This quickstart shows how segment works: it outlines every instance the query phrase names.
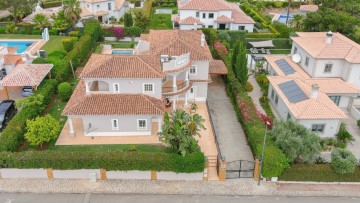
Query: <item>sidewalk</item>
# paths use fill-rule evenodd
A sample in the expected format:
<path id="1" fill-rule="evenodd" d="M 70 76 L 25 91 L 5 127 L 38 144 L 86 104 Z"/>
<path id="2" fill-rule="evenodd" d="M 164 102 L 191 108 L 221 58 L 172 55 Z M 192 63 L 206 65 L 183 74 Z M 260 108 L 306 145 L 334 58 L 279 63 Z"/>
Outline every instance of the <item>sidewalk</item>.
<path id="1" fill-rule="evenodd" d="M 0 179 L 0 192 L 19 192 L 42 193 L 89 193 L 116 194 L 160 194 L 197 195 L 220 195 L 235 196 L 239 195 L 254 196 L 317 196 L 340 197 L 360 197 L 360 184 L 353 183 L 351 184 L 325 183 L 321 184 L 317 183 L 302 183 L 280 182 L 276 183 L 272 182 L 262 182 L 261 186 L 257 186 L 257 182 L 250 180 L 228 180 L 224 182 L 216 181 L 171 181 L 131 180 L 113 180 L 99 181 L 95 183 L 91 183 L 86 180 L 74 180 L 70 179 L 66 180 L 62 179 L 53 180 L 41 179 Z"/>

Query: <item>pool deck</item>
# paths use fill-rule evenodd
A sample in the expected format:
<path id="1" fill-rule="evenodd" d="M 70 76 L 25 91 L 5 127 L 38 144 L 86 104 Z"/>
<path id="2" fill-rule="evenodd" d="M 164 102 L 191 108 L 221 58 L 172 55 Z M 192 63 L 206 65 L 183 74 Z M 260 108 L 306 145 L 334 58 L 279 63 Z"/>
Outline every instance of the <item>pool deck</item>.
<path id="1" fill-rule="evenodd" d="M 13 39 L 5 38 L 1 38 L 0 41 L 14 41 L 12 42 L 21 41 L 30 41 L 34 42 L 33 44 L 29 46 L 26 50 L 28 52 L 32 55 L 37 55 L 37 51 L 40 50 L 43 45 L 47 42 L 41 39 Z"/>

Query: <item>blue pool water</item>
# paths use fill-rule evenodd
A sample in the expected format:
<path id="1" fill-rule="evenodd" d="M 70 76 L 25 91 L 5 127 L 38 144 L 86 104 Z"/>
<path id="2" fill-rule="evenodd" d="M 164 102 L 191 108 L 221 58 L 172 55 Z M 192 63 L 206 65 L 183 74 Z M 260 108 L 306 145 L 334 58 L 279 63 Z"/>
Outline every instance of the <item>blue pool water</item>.
<path id="1" fill-rule="evenodd" d="M 15 52 L 17 53 L 21 53 L 25 51 L 32 43 L 33 45 L 33 41 L 0 41 L 0 46 L 13 47 L 18 47 L 17 51 Z"/>
<path id="2" fill-rule="evenodd" d="M 133 50 L 114 50 L 113 49 L 112 54 L 119 55 L 132 55 L 133 54 Z"/>
<path id="3" fill-rule="evenodd" d="M 286 14 L 281 14 L 277 21 L 282 22 L 280 23 L 286 24 L 286 22 L 287 14 L 285 13 Z M 288 24 L 290 20 L 293 19 L 294 15 L 295 14 L 289 14 L 288 22 Z"/>

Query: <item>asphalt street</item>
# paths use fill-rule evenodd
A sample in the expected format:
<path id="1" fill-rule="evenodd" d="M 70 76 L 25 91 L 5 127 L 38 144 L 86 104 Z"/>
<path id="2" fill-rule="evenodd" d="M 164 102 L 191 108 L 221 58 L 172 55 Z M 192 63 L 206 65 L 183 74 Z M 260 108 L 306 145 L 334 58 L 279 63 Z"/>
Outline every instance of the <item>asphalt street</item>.
<path id="1" fill-rule="evenodd" d="M 310 203 L 314 202 L 319 203 L 345 203 L 360 202 L 360 198 L 347 198 L 325 197 L 290 197 L 268 196 L 215 196 L 173 195 L 128 195 L 118 194 L 114 195 L 100 194 L 50 194 L 28 193 L 0 193 L 0 203 L 65 203 L 109 203 L 107 202 L 116 203 L 123 203 L 127 202 L 136 203 L 146 202 L 147 203 L 190 203 L 215 203 L 219 202 L 224 203 L 239 203 L 243 202 L 250 203 L 285 203 L 289 202 L 294 203 L 304 203 L 302 202 Z"/>

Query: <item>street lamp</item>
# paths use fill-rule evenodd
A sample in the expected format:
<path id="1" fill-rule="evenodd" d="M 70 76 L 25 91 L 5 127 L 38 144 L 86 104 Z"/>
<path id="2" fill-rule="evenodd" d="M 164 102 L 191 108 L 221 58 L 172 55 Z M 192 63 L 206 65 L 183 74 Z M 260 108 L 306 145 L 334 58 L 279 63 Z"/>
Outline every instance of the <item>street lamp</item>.
<path id="1" fill-rule="evenodd" d="M 260 158 L 259 159 L 260 163 L 261 161 L 260 166 L 260 171 L 258 181 L 258 186 L 260 186 L 260 179 L 262 175 L 263 164 L 264 158 L 264 153 L 266 142 L 266 135 L 267 129 L 270 124 L 268 121 L 266 121 L 264 134 L 264 138 L 262 150 L 262 154 Z"/>

